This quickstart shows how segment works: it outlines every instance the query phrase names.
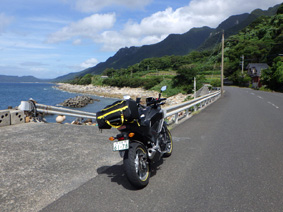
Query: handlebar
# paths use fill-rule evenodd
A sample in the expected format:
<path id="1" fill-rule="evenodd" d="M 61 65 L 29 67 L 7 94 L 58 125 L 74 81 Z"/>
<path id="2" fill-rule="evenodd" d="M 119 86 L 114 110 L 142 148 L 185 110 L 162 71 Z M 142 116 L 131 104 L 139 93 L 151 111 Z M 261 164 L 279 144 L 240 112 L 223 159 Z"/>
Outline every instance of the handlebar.
<path id="1" fill-rule="evenodd" d="M 161 98 L 157 101 L 161 102 L 167 100 L 167 98 Z"/>
<path id="2" fill-rule="evenodd" d="M 162 101 L 164 101 L 168 99 L 166 98 L 156 98 L 148 97 L 152 100 L 148 102 L 146 102 L 146 106 L 144 106 L 145 105 L 140 104 L 140 98 L 137 98 L 136 101 L 137 105 L 143 108 L 147 108 L 145 107 L 148 106 L 153 105 L 158 106 L 163 105 L 166 103 Z"/>
<path id="3" fill-rule="evenodd" d="M 158 99 L 153 99 L 152 101 L 148 102 L 147 101 L 147 106 L 155 104 L 153 105 L 163 105 L 166 103 L 161 101 L 164 101 L 168 98 L 160 98 Z"/>

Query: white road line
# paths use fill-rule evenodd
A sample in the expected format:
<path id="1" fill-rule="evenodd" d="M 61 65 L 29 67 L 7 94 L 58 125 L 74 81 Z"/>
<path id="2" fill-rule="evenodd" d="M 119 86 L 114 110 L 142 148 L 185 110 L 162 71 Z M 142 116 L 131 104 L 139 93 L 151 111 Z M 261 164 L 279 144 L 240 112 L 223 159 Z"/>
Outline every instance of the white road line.
<path id="1" fill-rule="evenodd" d="M 270 104 L 276 108 L 277 109 L 278 109 L 280 108 L 276 105 L 270 102 L 267 103 Z"/>
<path id="2" fill-rule="evenodd" d="M 263 99 L 263 97 L 259 96 L 257 96 L 258 98 Z"/>
<path id="3" fill-rule="evenodd" d="M 250 93 L 252 95 L 256 95 L 254 93 Z"/>

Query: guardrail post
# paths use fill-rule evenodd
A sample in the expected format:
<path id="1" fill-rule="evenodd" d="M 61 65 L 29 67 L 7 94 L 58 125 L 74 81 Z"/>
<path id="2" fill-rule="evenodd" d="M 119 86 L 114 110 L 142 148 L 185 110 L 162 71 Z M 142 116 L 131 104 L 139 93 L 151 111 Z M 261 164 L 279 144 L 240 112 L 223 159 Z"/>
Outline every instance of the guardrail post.
<path id="1" fill-rule="evenodd" d="M 175 121 L 174 119 L 176 125 L 177 123 L 178 125 L 178 113 L 176 113 L 175 116 Z"/>
<path id="2" fill-rule="evenodd" d="M 189 109 L 187 109 L 185 110 L 186 116 L 186 118 L 189 117 Z"/>
<path id="3" fill-rule="evenodd" d="M 179 104 L 174 106 L 167 107 L 166 110 L 166 117 L 168 116 L 172 117 L 172 122 L 170 123 L 174 123 L 177 124 L 179 120 L 179 113 L 181 113 L 182 118 L 189 118 L 190 114 L 197 111 L 202 109 L 207 105 L 208 105 L 213 101 L 219 98 L 220 92 L 214 92 L 214 93 L 207 95 L 203 96 L 205 97 L 200 97 L 196 99 L 188 101 L 184 103 Z M 184 113 L 185 111 L 185 115 Z"/>

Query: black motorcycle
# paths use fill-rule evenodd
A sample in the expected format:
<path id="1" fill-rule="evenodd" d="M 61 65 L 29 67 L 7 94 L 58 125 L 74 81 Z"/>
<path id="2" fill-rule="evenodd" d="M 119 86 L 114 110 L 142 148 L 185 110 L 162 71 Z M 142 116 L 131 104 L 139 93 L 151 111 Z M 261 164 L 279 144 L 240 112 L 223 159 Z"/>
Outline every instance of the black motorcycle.
<path id="1" fill-rule="evenodd" d="M 115 137 L 110 137 L 109 140 L 114 141 L 113 146 L 113 151 L 118 151 L 123 159 L 125 173 L 130 183 L 137 188 L 143 188 L 149 183 L 150 171 L 150 165 L 158 161 L 163 157 L 168 157 L 172 154 L 173 146 L 172 138 L 170 132 L 167 127 L 167 124 L 164 119 L 164 113 L 160 106 L 165 104 L 166 98 L 161 98 L 161 92 L 166 90 L 166 86 L 163 86 L 158 98 L 150 97 L 146 99 L 146 106 L 142 105 L 139 98 L 135 101 L 130 99 L 122 101 L 116 102 L 105 109 L 97 113 L 97 118 L 99 127 L 105 129 L 102 125 L 106 123 L 111 126 L 116 128 L 121 132 Z M 130 112 L 124 109 L 130 109 Z M 118 114 L 118 118 L 114 117 Z M 103 124 L 101 124 L 101 120 L 103 120 Z M 109 116 L 113 116 L 110 119 Z"/>

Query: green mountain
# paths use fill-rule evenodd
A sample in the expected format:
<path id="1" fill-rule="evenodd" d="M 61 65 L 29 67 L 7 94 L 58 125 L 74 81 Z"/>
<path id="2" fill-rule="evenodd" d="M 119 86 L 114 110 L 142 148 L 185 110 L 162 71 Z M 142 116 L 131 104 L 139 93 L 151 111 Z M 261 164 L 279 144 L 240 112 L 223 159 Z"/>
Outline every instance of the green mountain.
<path id="1" fill-rule="evenodd" d="M 203 44 L 202 44 L 198 50 L 201 50 L 210 49 L 220 42 L 222 33 L 224 29 L 225 34 L 225 38 L 227 38 L 238 33 L 238 32 L 246 27 L 253 22 L 258 18 L 261 16 L 271 16 L 275 15 L 280 5 L 275 5 L 277 6 L 271 7 L 266 11 L 260 10 L 262 9 L 257 9 L 251 12 L 250 14 L 246 13 L 239 15 L 235 15 L 230 17 L 219 25 Z"/>
<path id="2" fill-rule="evenodd" d="M 126 68 L 131 65 L 138 63 L 144 59 L 155 57 L 160 57 L 168 55 L 185 55 L 194 50 L 203 50 L 212 48 L 221 41 L 220 37 L 223 30 L 225 30 L 225 37 L 227 38 L 232 35 L 236 34 L 254 21 L 259 17 L 263 15 L 268 16 L 276 15 L 276 12 L 280 5 L 277 5 L 265 11 L 258 9 L 253 11 L 251 14 L 246 13 L 239 15 L 232 16 L 224 21 L 215 29 L 207 27 L 198 28 L 194 28 L 183 34 L 172 34 L 162 41 L 156 44 L 146 45 L 139 47 L 122 48 L 113 56 L 93 67 L 84 70 L 80 72 L 72 73 L 56 78 L 55 81 L 67 81 L 79 76 L 83 76 L 89 73 L 92 74 L 101 74 L 105 69 L 110 68 L 118 69 L 122 68 Z"/>
<path id="3" fill-rule="evenodd" d="M 146 58 L 161 57 L 167 55 L 183 55 L 187 54 L 193 50 L 198 48 L 207 38 L 214 29 L 207 27 L 200 28 L 194 28 L 186 33 L 182 34 L 172 34 L 162 41 L 156 44 L 150 45 L 146 45 L 139 47 L 129 47 L 122 48 L 112 57 L 108 58 L 106 62 L 102 62 L 95 66 L 76 73 L 72 73 L 56 78 L 55 81 L 65 81 L 70 80 L 78 76 L 83 76 L 88 73 L 95 74 L 101 74 L 105 69 L 109 68 L 113 68 L 117 69 L 122 68 L 126 68 L 131 65 L 138 63 Z"/>
<path id="4" fill-rule="evenodd" d="M 283 51 L 283 3 L 277 11 L 277 14 L 273 16 L 262 16 L 243 29 L 237 34 L 229 37 L 225 42 L 225 76 L 230 78 L 235 83 L 242 84 L 243 75 L 241 72 L 239 64 L 241 56 L 244 55 L 245 67 L 250 63 L 267 63 L 270 68 L 261 71 L 260 76 L 262 84 L 273 90 L 283 91 L 283 59 L 282 55 Z"/>

